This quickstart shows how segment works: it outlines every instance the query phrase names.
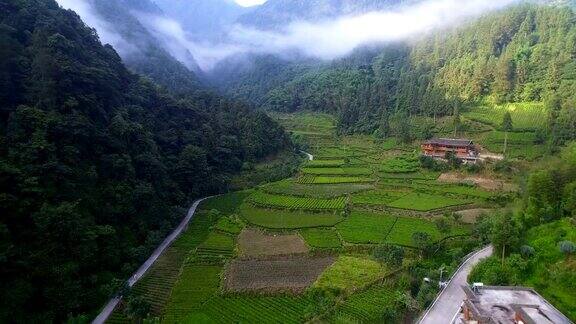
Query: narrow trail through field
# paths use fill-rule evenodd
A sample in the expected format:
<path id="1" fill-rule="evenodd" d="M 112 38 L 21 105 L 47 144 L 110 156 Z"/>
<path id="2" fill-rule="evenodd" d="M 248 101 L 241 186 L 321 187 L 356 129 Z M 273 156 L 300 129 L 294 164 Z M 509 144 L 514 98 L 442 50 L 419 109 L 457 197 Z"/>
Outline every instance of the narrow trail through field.
<path id="1" fill-rule="evenodd" d="M 207 197 L 196 200 L 190 208 L 186 216 L 178 226 L 162 243 L 133 275 L 127 282 L 128 286 L 131 287 L 141 279 L 154 263 L 170 245 L 186 228 L 195 214 L 197 208 L 201 202 L 212 197 Z M 103 324 L 109 317 L 122 299 L 122 296 L 116 296 L 107 303 L 100 313 L 92 322 L 94 324 Z"/>
<path id="2" fill-rule="evenodd" d="M 483 259 L 492 255 L 494 248 L 490 245 L 478 251 L 477 251 L 464 261 L 452 277 L 445 288 L 440 293 L 434 302 L 423 315 L 417 323 L 424 324 L 451 323 L 452 320 L 459 311 L 462 303 L 465 297 L 465 293 L 461 286 L 468 284 L 467 279 L 473 267 Z"/>

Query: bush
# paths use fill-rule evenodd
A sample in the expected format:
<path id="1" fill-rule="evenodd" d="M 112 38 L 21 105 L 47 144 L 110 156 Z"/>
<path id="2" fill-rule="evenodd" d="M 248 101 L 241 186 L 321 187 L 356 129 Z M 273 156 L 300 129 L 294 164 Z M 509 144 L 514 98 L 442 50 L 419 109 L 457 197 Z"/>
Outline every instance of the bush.
<path id="1" fill-rule="evenodd" d="M 380 245 L 375 248 L 373 254 L 374 258 L 378 261 L 382 263 L 386 263 L 390 267 L 400 267 L 403 261 L 405 252 L 403 248 L 399 246 L 386 244 L 384 245 Z"/>

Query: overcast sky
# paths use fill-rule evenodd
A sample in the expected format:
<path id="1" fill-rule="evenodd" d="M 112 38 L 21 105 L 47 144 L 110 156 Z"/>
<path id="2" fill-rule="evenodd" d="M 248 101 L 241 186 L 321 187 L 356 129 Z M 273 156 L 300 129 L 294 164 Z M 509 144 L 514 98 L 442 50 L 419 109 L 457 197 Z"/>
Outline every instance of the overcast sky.
<path id="1" fill-rule="evenodd" d="M 268 0 L 235 0 L 238 4 L 247 7 L 262 4 Z"/>

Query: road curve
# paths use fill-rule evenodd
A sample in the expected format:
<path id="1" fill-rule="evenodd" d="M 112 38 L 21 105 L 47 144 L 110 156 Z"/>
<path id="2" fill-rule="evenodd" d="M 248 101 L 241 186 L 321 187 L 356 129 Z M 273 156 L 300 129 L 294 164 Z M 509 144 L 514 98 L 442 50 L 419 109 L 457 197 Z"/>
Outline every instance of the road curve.
<path id="1" fill-rule="evenodd" d="M 157 248 L 152 254 L 133 275 L 127 282 L 128 286 L 131 287 L 142 278 L 142 277 L 160 256 L 170 245 L 187 227 L 190 221 L 193 217 L 197 208 L 201 202 L 212 197 L 208 197 L 196 200 L 190 208 L 186 216 L 178 226 Z M 122 298 L 122 296 L 116 296 L 111 299 L 92 322 L 94 324 L 103 324 L 112 313 Z"/>
<path id="2" fill-rule="evenodd" d="M 465 294 L 461 287 L 463 285 L 467 285 L 467 278 L 473 267 L 483 259 L 492 255 L 493 249 L 491 245 L 490 245 L 478 251 L 477 251 L 465 260 L 460 266 L 448 283 L 445 289 L 439 294 L 434 302 L 423 315 L 417 323 L 422 324 L 427 324 L 450 323 L 455 316 L 460 310 L 460 306 L 465 298 Z"/>
<path id="3" fill-rule="evenodd" d="M 299 151 L 302 153 L 307 156 L 307 157 L 309 161 L 313 161 L 314 159 L 313 155 L 309 153 L 304 151 Z"/>

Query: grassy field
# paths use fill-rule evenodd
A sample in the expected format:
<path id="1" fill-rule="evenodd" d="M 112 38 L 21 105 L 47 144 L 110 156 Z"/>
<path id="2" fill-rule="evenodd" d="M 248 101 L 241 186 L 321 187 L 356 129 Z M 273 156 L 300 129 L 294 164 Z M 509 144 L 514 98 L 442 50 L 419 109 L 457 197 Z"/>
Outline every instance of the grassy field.
<path id="1" fill-rule="evenodd" d="M 326 210 L 343 210 L 346 204 L 346 197 L 330 198 L 325 199 L 321 198 L 299 197 L 280 195 L 269 194 L 261 191 L 257 191 L 248 198 L 248 201 L 253 204 L 260 207 L 271 208 L 292 209 L 313 210 L 317 211 Z"/>
<path id="2" fill-rule="evenodd" d="M 350 167 L 342 167 L 338 168 L 330 167 L 326 167 L 322 168 L 302 168 L 302 172 L 306 174 L 319 175 L 349 175 L 353 176 L 362 175 L 371 175 L 372 171 L 368 168 L 364 168 L 358 167 L 354 168 Z"/>
<path id="3" fill-rule="evenodd" d="M 367 184 L 328 184 L 324 185 L 320 184 L 311 185 L 296 183 L 291 180 L 285 180 L 267 185 L 262 188 L 263 191 L 274 194 L 296 196 L 319 198 L 332 198 L 375 188 L 371 185 Z"/>
<path id="4" fill-rule="evenodd" d="M 542 117 L 548 115 L 543 103 L 509 103 L 511 104 L 495 105 L 487 105 L 473 108 L 472 110 L 463 114 L 466 118 L 490 125 L 496 128 L 500 128 L 505 112 L 510 112 L 512 119 L 513 125 L 516 130 L 533 130 L 545 128 L 546 118 Z"/>
<path id="5" fill-rule="evenodd" d="M 336 226 L 343 239 L 347 242 L 352 243 L 368 244 L 373 243 L 383 243 L 396 220 L 396 217 L 385 215 L 366 212 L 353 211 L 344 221 Z"/>
<path id="6" fill-rule="evenodd" d="M 429 211 L 448 207 L 464 205 L 472 203 L 472 201 L 470 200 L 448 197 L 444 195 L 433 195 L 421 193 L 411 193 L 389 203 L 387 203 L 387 206 L 400 209 L 404 209 L 420 211 Z"/>
<path id="7" fill-rule="evenodd" d="M 313 248 L 320 249 L 334 249 L 339 248 L 343 245 L 340 240 L 338 232 L 332 228 L 313 228 L 309 229 L 304 229 L 299 232 L 309 246 Z"/>
<path id="8" fill-rule="evenodd" d="M 320 227 L 333 226 L 344 219 L 340 212 L 316 212 L 302 211 L 274 210 L 255 207 L 248 204 L 241 206 L 241 215 L 249 223 L 266 228 L 275 229 L 292 229 L 314 227 Z"/>
<path id="9" fill-rule="evenodd" d="M 365 257 L 358 257 L 342 255 L 338 259 L 334 264 L 327 269 L 315 283 L 313 287 L 324 289 L 336 289 L 346 291 L 351 291 L 362 288 L 380 278 L 385 274 L 385 269 L 380 263 Z"/>

